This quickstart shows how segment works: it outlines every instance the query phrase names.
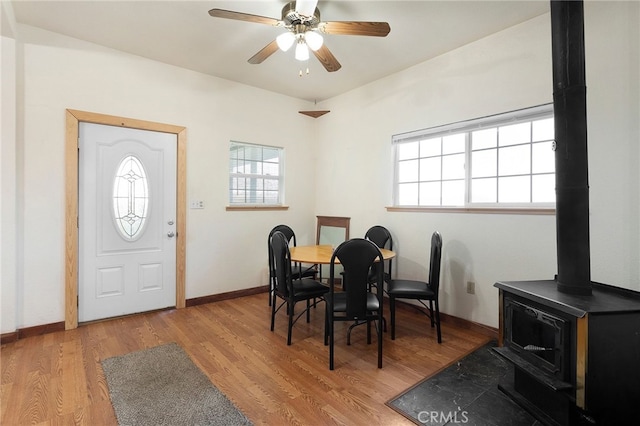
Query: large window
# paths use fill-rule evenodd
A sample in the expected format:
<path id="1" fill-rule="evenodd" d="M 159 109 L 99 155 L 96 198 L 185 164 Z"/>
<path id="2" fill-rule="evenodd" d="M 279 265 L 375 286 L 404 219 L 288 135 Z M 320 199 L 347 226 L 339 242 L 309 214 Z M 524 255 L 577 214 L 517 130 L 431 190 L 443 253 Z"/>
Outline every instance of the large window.
<path id="1" fill-rule="evenodd" d="M 554 127 L 552 105 L 542 106 L 394 136 L 395 166 L 394 206 L 401 207 L 553 207 L 555 200 L 555 162 L 553 149 Z"/>
<path id="2" fill-rule="evenodd" d="M 231 142 L 230 147 L 229 203 L 233 206 L 252 205 L 278 206 L 283 204 L 283 149 L 281 148 L 236 142 Z"/>

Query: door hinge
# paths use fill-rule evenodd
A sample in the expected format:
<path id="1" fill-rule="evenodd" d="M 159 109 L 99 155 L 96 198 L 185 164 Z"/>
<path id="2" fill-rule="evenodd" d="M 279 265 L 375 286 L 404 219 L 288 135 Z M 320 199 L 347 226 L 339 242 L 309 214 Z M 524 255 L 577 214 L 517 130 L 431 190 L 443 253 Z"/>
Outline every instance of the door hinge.
<path id="1" fill-rule="evenodd" d="M 79 307 L 79 294 L 77 297 L 77 307 Z"/>

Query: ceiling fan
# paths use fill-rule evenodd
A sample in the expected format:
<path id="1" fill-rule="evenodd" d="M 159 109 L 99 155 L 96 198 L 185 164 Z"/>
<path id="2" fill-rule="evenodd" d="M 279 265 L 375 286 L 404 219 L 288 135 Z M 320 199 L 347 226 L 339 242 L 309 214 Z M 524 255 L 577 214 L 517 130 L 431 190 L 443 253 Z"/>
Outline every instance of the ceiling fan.
<path id="1" fill-rule="evenodd" d="M 247 61 L 252 64 L 260 64 L 279 49 L 286 51 L 295 44 L 295 58 L 300 61 L 305 61 L 309 59 L 309 49 L 313 52 L 314 56 L 320 61 L 327 71 L 334 72 L 340 69 L 341 65 L 328 48 L 324 44 L 322 34 L 339 35 L 355 35 L 385 37 L 390 31 L 390 25 L 386 22 L 342 21 L 324 22 L 320 21 L 320 11 L 316 8 L 318 0 L 295 0 L 283 6 L 281 20 L 273 18 L 214 8 L 209 11 L 210 16 L 263 24 L 283 28 L 287 30 L 263 48 Z"/>

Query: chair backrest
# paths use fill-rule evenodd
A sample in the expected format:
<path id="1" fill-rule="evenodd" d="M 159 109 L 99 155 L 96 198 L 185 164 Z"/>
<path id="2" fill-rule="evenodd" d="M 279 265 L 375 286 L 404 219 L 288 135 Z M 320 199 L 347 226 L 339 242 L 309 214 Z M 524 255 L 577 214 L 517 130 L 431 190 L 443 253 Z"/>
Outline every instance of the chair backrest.
<path id="1" fill-rule="evenodd" d="M 295 247 L 297 243 L 296 242 L 296 237 L 294 232 L 292 228 L 287 225 L 282 224 L 274 227 L 271 231 L 269 235 L 269 239 L 276 231 L 279 231 L 283 233 L 286 238 L 286 239 L 289 244 L 293 243 L 294 248 Z"/>
<path id="2" fill-rule="evenodd" d="M 383 258 L 378 247 L 372 242 L 368 240 L 360 238 L 356 238 L 344 242 L 337 247 L 332 255 L 330 267 L 330 283 L 334 283 L 336 259 L 344 269 L 344 289 L 347 301 L 346 316 L 353 319 L 366 318 L 367 294 L 370 288 L 368 284 L 369 271 L 376 261 L 382 262 Z M 377 296 L 381 304 L 382 294 L 382 286 L 376 286 L 377 290 Z M 382 282 L 382 272 L 381 268 L 375 268 L 378 274 L 378 279 Z M 330 285 L 331 298 L 333 296 L 334 286 Z"/>
<path id="3" fill-rule="evenodd" d="M 380 248 L 388 248 L 389 250 L 393 250 L 393 244 L 391 235 L 389 231 L 385 227 L 377 225 L 368 229 L 366 233 L 364 238 L 370 240 L 376 244 Z"/>
<path id="4" fill-rule="evenodd" d="M 368 239 L 376 244 L 380 248 L 386 248 L 389 250 L 393 250 L 393 242 L 391 234 L 388 229 L 384 227 L 379 225 L 375 225 L 367 230 L 364 238 Z M 388 265 L 388 271 L 385 273 L 386 275 L 385 279 L 391 279 L 392 271 L 392 260 L 390 259 L 386 261 Z"/>
<path id="5" fill-rule="evenodd" d="M 289 247 L 287 238 L 285 234 L 279 231 L 275 231 L 271 237 L 270 244 L 272 259 L 272 263 L 274 267 L 274 290 L 284 297 L 288 297 L 291 286 L 291 263 Z"/>
<path id="6" fill-rule="evenodd" d="M 350 218 L 348 217 L 326 216 L 317 216 L 316 241 L 316 245 L 331 245 L 332 247 L 336 247 L 343 242 L 349 240 Z M 327 274 L 328 265 L 318 265 L 318 269 L 320 277 L 328 275 Z"/>
<path id="7" fill-rule="evenodd" d="M 316 244 L 326 244 L 337 245 L 349 239 L 350 217 L 318 216 L 317 217 Z"/>
<path id="8" fill-rule="evenodd" d="M 439 232 L 436 231 L 432 234 L 431 243 L 430 261 L 429 274 L 429 283 L 437 298 L 438 294 L 440 275 L 441 264 L 442 242 L 442 238 Z"/>
<path id="9" fill-rule="evenodd" d="M 281 232 L 285 236 L 287 243 L 293 243 L 294 248 L 296 245 L 296 239 L 295 234 L 291 227 L 282 224 L 273 228 L 270 232 L 268 238 L 268 253 L 269 271 L 271 279 L 275 276 L 275 266 L 273 263 L 273 255 L 271 245 L 271 239 L 275 232 Z"/>

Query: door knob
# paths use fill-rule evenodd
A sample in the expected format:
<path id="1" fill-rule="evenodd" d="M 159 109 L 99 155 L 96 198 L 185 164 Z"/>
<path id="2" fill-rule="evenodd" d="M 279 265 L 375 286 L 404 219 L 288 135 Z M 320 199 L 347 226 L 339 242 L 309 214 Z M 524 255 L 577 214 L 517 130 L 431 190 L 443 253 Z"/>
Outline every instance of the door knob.
<path id="1" fill-rule="evenodd" d="M 172 231 L 171 231 L 167 233 L 167 235 L 170 239 L 171 238 L 175 236 L 175 233 Z"/>

